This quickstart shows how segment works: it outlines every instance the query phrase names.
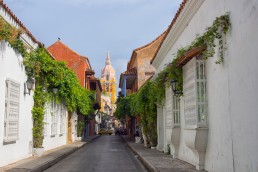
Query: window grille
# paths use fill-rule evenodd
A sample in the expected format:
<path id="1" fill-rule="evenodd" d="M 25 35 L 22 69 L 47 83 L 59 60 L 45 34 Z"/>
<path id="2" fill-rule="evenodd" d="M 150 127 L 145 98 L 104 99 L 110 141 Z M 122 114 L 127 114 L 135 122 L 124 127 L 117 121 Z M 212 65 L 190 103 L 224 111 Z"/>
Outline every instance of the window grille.
<path id="1" fill-rule="evenodd" d="M 185 104 L 184 107 L 185 121 L 185 125 L 187 126 L 191 126 L 206 127 L 207 125 L 207 101 L 206 86 L 205 65 L 205 60 L 193 58 L 193 59 L 186 64 L 183 68 L 183 84 Z"/>
<path id="2" fill-rule="evenodd" d="M 207 123 L 207 104 L 206 87 L 206 83 L 205 66 L 205 60 L 197 60 L 196 63 L 196 80 L 197 88 L 196 86 L 197 103 L 197 107 L 198 125 L 201 126 L 205 126 Z"/>
<path id="3" fill-rule="evenodd" d="M 18 140 L 19 124 L 19 110 L 20 104 L 20 84 L 16 82 L 9 79 L 7 79 L 6 82 L 5 101 L 5 107 L 4 126 L 4 142 L 10 142 Z"/>
<path id="4" fill-rule="evenodd" d="M 173 116 L 174 126 L 180 126 L 180 97 L 174 96 L 173 94 Z"/>
<path id="5" fill-rule="evenodd" d="M 51 116 L 51 135 L 53 136 L 57 134 L 57 124 L 58 120 L 57 115 L 57 106 L 56 102 L 52 101 Z"/>

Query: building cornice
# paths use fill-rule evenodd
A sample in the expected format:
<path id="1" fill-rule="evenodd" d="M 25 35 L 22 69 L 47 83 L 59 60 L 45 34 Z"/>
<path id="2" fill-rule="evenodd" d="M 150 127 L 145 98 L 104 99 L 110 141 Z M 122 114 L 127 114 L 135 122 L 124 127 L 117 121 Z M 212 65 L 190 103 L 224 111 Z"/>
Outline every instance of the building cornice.
<path id="1" fill-rule="evenodd" d="M 169 31 L 169 32 L 165 38 L 159 50 L 158 51 L 156 56 L 152 63 L 153 66 L 157 69 L 161 64 L 164 59 L 172 47 L 188 25 L 188 24 L 191 20 L 195 14 L 201 6 L 203 4 L 204 0 L 199 0 L 195 1 L 189 0 L 191 1 L 187 1 L 187 2 L 181 13 L 178 17 L 176 21 Z"/>

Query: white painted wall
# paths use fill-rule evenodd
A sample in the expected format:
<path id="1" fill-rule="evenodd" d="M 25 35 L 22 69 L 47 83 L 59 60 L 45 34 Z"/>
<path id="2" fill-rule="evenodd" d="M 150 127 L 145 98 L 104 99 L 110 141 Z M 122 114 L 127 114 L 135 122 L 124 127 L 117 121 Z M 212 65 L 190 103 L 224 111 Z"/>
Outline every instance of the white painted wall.
<path id="1" fill-rule="evenodd" d="M 79 140 L 81 139 L 77 137 L 77 128 L 78 116 L 76 112 L 73 112 L 72 115 L 72 142 Z M 67 128 L 69 126 L 66 126 L 66 130 Z"/>
<path id="2" fill-rule="evenodd" d="M 44 135 L 43 144 L 44 150 L 47 150 L 55 148 L 66 144 L 66 140 L 67 124 L 66 126 L 67 121 L 67 117 L 68 115 L 66 109 L 62 104 L 57 104 L 57 107 L 52 109 L 51 104 L 52 103 L 48 103 L 48 105 L 46 105 L 45 111 L 46 119 L 45 117 L 46 129 Z M 52 134 L 51 131 L 51 125 L 52 115 L 55 114 L 57 115 L 57 130 L 56 134 Z M 60 124 L 61 126 L 61 115 L 65 115 L 65 121 L 64 125 L 65 125 L 64 133 L 61 133 Z M 66 111 L 62 111 L 61 108 L 64 108 L 65 110 Z"/>
<path id="3" fill-rule="evenodd" d="M 164 124 L 163 113 L 163 109 L 159 107 L 157 109 L 157 135 L 158 137 L 157 150 L 162 151 L 164 150 Z"/>
<path id="4" fill-rule="evenodd" d="M 230 19 L 232 24 L 232 28 L 226 38 L 227 50 L 225 53 L 225 60 L 224 64 L 214 64 L 218 57 L 217 53 L 213 58 L 208 59 L 206 63 L 208 102 L 209 129 L 208 142 L 205 159 L 205 170 L 212 172 L 258 172 L 258 153 L 257 149 L 258 141 L 258 117 L 257 112 L 258 93 L 257 89 L 258 81 L 258 61 L 256 48 L 258 47 L 258 36 L 257 32 L 258 24 L 258 0 L 252 0 L 245 1 L 237 0 L 210 0 L 204 2 L 191 20 L 185 27 L 174 44 L 171 45 L 168 52 L 163 54 L 159 52 L 157 58 L 163 59 L 156 63 L 157 70 L 162 70 L 165 64 L 172 61 L 174 55 L 179 48 L 189 45 L 194 39 L 198 32 L 201 36 L 205 31 L 205 27 L 211 26 L 216 17 L 223 15 L 227 12 L 230 12 Z M 181 110 L 181 124 L 182 128 L 181 132 L 179 154 L 179 158 L 193 164 L 195 163 L 194 157 L 191 150 L 185 144 L 184 116 Z M 165 50 L 165 46 L 169 44 L 165 42 L 160 50 Z"/>
<path id="5" fill-rule="evenodd" d="M 0 166 L 3 166 L 18 160 L 31 156 L 32 130 L 32 116 L 31 112 L 33 104 L 33 90 L 29 96 L 28 94 L 24 95 L 24 83 L 26 82 L 27 78 L 23 64 L 22 65 L 23 58 L 10 47 L 8 43 L 1 41 L 0 44 Z M 20 85 L 20 100 L 19 123 L 19 139 L 15 143 L 3 145 L 4 124 L 5 104 L 5 82 L 7 78 L 9 78 L 19 83 Z"/>
<path id="6" fill-rule="evenodd" d="M 171 145 L 171 137 L 173 124 L 171 123 L 173 123 L 172 108 L 172 92 L 171 87 L 166 87 L 165 92 L 166 96 L 165 97 L 165 128 L 166 132 L 165 130 L 165 134 L 164 149 L 163 147 L 164 152 L 168 152 L 168 146 Z"/>

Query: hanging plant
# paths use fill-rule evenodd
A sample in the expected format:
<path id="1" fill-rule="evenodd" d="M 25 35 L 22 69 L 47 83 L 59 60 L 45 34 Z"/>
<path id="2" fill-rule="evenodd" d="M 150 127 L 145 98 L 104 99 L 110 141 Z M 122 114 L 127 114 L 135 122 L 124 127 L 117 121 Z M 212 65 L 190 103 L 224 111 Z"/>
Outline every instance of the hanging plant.
<path id="1" fill-rule="evenodd" d="M 201 36 L 197 33 L 195 40 L 189 45 L 185 47 L 178 49 L 178 50 L 175 57 L 172 62 L 166 65 L 163 71 L 160 72 L 155 80 L 155 82 L 159 83 L 159 88 L 164 86 L 163 90 L 165 90 L 166 85 L 170 84 L 171 79 L 173 79 L 177 80 L 178 84 L 178 88 L 179 92 L 183 92 L 183 71 L 182 67 L 177 65 L 179 59 L 183 57 L 185 54 L 189 54 L 190 51 L 194 52 L 194 49 L 198 50 L 199 49 L 203 50 L 201 54 L 202 54 L 203 58 L 207 60 L 209 58 L 214 56 L 215 52 L 216 45 L 215 42 L 216 38 L 218 40 L 219 58 L 220 59 L 216 61 L 216 64 L 220 64 L 224 62 L 225 43 L 222 39 L 226 36 L 225 35 L 229 30 L 231 25 L 229 16 L 229 12 L 224 15 L 216 18 L 213 23 L 210 27 L 206 28 L 206 32 Z M 162 99 L 166 98 L 162 95 Z M 159 103 L 162 101 L 160 99 Z M 180 96 L 182 95 L 177 95 Z"/>

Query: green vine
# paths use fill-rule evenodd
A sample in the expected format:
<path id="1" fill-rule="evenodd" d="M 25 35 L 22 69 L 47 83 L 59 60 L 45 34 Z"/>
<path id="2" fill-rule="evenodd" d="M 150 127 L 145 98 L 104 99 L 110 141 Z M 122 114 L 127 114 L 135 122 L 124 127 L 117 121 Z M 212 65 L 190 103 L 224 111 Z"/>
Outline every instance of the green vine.
<path id="1" fill-rule="evenodd" d="M 218 42 L 219 56 L 219 60 L 216 61 L 216 64 L 220 64 L 224 62 L 224 55 L 223 53 L 225 49 L 225 44 L 223 40 L 225 36 L 225 35 L 229 30 L 231 25 L 230 23 L 229 12 L 224 15 L 216 18 L 213 23 L 210 27 L 206 28 L 206 32 L 201 36 L 197 34 L 195 40 L 188 46 L 178 49 L 178 50 L 175 57 L 172 62 L 166 65 L 163 71 L 160 72 L 155 80 L 155 82 L 159 83 L 160 88 L 161 86 L 165 87 L 165 86 L 170 84 L 171 79 L 174 79 L 178 81 L 178 89 L 181 93 L 183 90 L 183 72 L 182 67 L 176 65 L 179 59 L 179 58 L 186 54 L 191 50 L 195 48 L 201 47 L 205 47 L 205 49 L 202 53 L 203 58 L 207 60 L 208 58 L 213 57 L 216 51 L 215 50 L 216 46 L 215 41 L 217 38 Z M 162 97 L 158 103 L 160 103 L 164 100 L 165 96 L 163 93 L 161 93 Z M 165 89 L 164 87 L 163 90 Z"/>
<path id="2" fill-rule="evenodd" d="M 141 124 L 143 128 L 143 130 L 147 137 L 148 141 L 151 145 L 151 146 L 155 146 L 157 143 L 157 131 L 156 122 L 157 118 L 156 114 L 157 108 L 157 103 L 156 105 L 158 95 L 156 90 L 153 89 L 158 88 L 154 86 L 155 82 L 149 81 L 151 82 L 148 82 L 142 87 L 141 88 L 137 94 L 131 94 L 125 97 L 121 96 L 117 99 L 117 110 L 116 108 L 115 116 L 119 119 L 124 119 L 126 115 L 127 116 L 135 116 L 140 113 L 141 120 Z"/>
<path id="3" fill-rule="evenodd" d="M 47 51 L 42 47 L 37 48 L 35 51 L 31 51 L 28 53 L 25 45 L 19 38 L 22 33 L 22 29 L 17 29 L 9 24 L 2 18 L 0 18 L 0 41 L 5 41 L 9 43 L 13 49 L 19 53 L 24 57 L 23 62 L 25 67 L 26 73 L 29 77 L 35 78 L 34 105 L 32 110 L 33 118 L 33 147 L 42 147 L 43 141 L 43 131 L 44 121 L 43 123 L 44 116 L 45 104 L 53 100 L 57 102 L 64 103 L 69 111 L 79 111 L 81 114 L 86 115 L 92 111 L 93 104 L 96 100 L 94 98 L 93 93 L 86 89 L 81 86 L 74 72 L 67 67 L 65 63 L 53 60 Z M 53 88 L 58 88 L 58 92 L 54 95 Z"/>

